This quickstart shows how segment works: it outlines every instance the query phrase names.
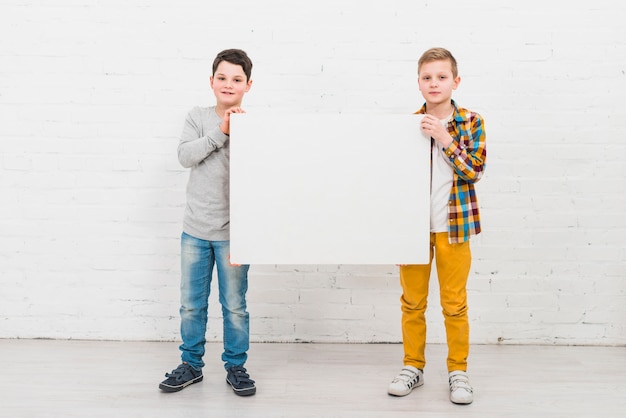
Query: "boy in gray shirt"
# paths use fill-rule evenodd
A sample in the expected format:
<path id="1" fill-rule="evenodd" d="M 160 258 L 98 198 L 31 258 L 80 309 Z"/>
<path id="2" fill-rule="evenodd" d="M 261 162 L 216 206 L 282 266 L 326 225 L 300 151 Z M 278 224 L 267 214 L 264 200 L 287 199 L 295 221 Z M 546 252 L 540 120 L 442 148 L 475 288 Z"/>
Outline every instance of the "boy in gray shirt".
<path id="1" fill-rule="evenodd" d="M 222 306 L 224 351 L 222 357 L 227 374 L 226 380 L 236 394 L 243 396 L 252 395 L 256 392 L 255 384 L 244 367 L 249 346 L 249 315 L 246 309 L 246 297 L 249 265 L 231 265 L 229 259 L 229 148 L 230 114 L 245 112 L 240 106 L 244 95 L 251 87 L 252 62 L 244 51 L 237 49 L 228 49 L 219 53 L 214 60 L 210 84 L 216 98 L 216 105 L 208 108 L 195 107 L 188 114 L 178 148 L 178 157 L 182 167 L 191 168 L 186 193 L 186 204 L 181 241 L 181 355 L 182 363 L 170 373 L 166 373 L 166 378 L 158 387 L 165 392 L 177 392 L 189 385 L 202 381 L 203 356 L 205 352 L 205 336 L 208 317 L 208 303 L 213 267 L 217 268 L 219 299 Z"/>

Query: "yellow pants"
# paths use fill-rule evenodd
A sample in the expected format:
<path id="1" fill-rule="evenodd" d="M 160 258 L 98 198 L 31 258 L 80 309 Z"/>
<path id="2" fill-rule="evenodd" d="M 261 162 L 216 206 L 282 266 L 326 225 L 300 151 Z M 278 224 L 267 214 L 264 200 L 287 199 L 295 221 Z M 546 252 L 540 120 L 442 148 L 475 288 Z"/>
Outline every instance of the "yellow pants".
<path id="1" fill-rule="evenodd" d="M 471 254 L 469 241 L 459 244 L 449 244 L 448 233 L 430 233 L 430 255 L 429 264 L 421 265 L 400 265 L 400 280 L 403 290 L 401 298 L 402 318 L 402 330 L 404 350 L 404 365 L 411 365 L 422 370 L 425 366 L 426 322 L 425 317 L 432 261 L 435 256 L 440 289 L 440 301 L 443 313 L 447 339 L 448 352 L 447 363 L 448 371 L 461 370 L 466 372 L 469 349 L 469 328 L 466 286 L 471 264 Z"/>

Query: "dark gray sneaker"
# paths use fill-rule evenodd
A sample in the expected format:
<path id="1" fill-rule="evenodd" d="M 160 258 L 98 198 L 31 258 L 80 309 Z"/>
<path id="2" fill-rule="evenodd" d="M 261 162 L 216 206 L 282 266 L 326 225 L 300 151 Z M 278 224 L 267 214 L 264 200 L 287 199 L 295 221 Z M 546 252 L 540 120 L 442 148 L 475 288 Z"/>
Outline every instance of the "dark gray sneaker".
<path id="1" fill-rule="evenodd" d="M 185 361 L 170 373 L 166 373 L 165 376 L 167 379 L 160 383 L 159 388 L 166 392 L 177 392 L 194 383 L 202 381 L 203 379 L 202 371 L 194 368 Z"/>
<path id="2" fill-rule="evenodd" d="M 227 374 L 226 381 L 232 388 L 237 395 L 244 396 L 254 395 L 256 391 L 255 381 L 251 379 L 245 368 L 242 366 L 234 366 L 227 370 Z"/>

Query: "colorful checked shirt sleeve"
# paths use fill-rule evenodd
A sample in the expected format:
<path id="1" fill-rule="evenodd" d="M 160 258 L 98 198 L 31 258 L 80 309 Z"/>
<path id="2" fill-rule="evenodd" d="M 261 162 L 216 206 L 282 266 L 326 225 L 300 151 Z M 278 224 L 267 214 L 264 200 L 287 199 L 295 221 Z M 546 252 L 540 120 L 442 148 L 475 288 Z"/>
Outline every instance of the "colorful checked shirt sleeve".
<path id="1" fill-rule="evenodd" d="M 456 103 L 451 101 L 455 109 L 453 119 L 448 125 L 448 130 L 454 141 L 444 150 L 454 171 L 453 183 L 450 194 L 448 210 L 448 223 L 449 242 L 454 243 L 460 243 L 466 241 L 472 236 L 481 232 L 479 208 L 474 184 L 481 179 L 485 169 L 486 153 L 486 139 L 483 120 L 479 114 L 463 108 L 457 107 Z M 425 104 L 417 113 L 426 113 Z"/>

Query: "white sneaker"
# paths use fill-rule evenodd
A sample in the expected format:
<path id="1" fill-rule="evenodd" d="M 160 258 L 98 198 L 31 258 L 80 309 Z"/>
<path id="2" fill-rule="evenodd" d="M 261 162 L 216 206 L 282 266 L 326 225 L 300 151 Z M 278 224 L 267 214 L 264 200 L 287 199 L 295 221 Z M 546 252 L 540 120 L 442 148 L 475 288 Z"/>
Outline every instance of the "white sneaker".
<path id="1" fill-rule="evenodd" d="M 466 372 L 462 371 L 453 371 L 449 373 L 449 377 L 450 399 L 452 403 L 459 404 L 470 404 L 473 400 L 473 390 Z"/>
<path id="2" fill-rule="evenodd" d="M 423 371 L 413 366 L 404 366 L 400 373 L 395 377 L 388 387 L 388 394 L 396 396 L 406 396 L 416 387 L 422 386 L 424 382 L 423 377 Z"/>

